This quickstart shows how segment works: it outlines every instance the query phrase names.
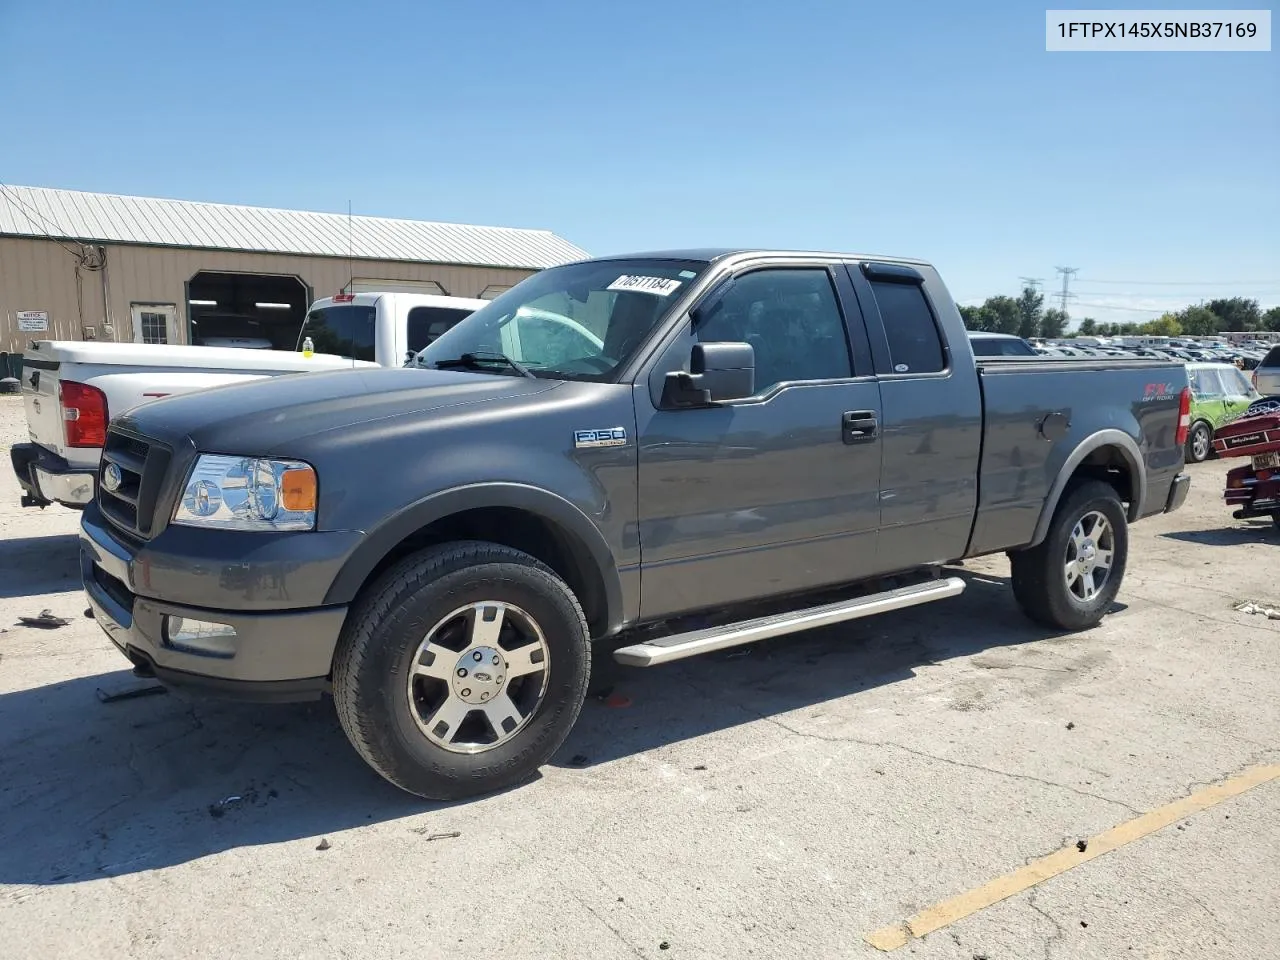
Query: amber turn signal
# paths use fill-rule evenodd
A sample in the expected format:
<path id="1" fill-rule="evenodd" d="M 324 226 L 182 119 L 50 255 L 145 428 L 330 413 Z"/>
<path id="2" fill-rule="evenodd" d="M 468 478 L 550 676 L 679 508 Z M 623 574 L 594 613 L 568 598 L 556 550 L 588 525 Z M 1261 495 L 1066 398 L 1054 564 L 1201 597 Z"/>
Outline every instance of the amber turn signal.
<path id="1" fill-rule="evenodd" d="M 317 482 L 314 470 L 307 468 L 291 468 L 283 472 L 281 479 L 281 503 L 285 510 L 296 512 L 314 511 L 317 503 Z"/>

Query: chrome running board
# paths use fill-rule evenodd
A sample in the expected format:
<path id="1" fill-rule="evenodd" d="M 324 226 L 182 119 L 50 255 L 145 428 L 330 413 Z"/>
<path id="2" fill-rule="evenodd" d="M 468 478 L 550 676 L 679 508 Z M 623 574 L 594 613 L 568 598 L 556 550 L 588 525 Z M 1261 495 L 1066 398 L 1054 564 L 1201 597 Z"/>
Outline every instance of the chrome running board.
<path id="1" fill-rule="evenodd" d="M 851 599 L 725 625 L 657 638 L 619 648 L 613 654 L 617 662 L 628 666 L 648 667 L 775 637 L 843 622 L 956 596 L 965 590 L 965 582 L 957 577 L 948 577 Z"/>

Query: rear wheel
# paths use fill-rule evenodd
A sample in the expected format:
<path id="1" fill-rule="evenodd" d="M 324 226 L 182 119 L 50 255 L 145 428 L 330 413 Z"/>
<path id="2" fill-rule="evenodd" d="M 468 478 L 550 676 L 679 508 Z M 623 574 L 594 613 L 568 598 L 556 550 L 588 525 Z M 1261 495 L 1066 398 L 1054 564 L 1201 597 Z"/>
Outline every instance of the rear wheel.
<path id="1" fill-rule="evenodd" d="M 1203 421 L 1198 421 L 1192 425 L 1188 436 L 1186 452 L 1186 461 L 1197 463 L 1205 461 L 1212 451 L 1212 429 L 1209 424 Z"/>
<path id="2" fill-rule="evenodd" d="M 1045 539 L 1038 546 L 1011 554 L 1012 585 L 1016 601 L 1030 618 L 1045 626 L 1068 630 L 1080 630 L 1097 625 L 1113 602 L 1122 581 L 1127 561 L 1127 521 L 1121 501 L 1112 486 L 1098 481 L 1087 481 L 1069 490 L 1057 508 Z"/>
<path id="3" fill-rule="evenodd" d="M 430 799 L 459 799 L 511 786 L 531 777 L 562 743 L 579 714 L 590 673 L 590 640 L 582 609 L 569 587 L 550 569 L 521 551 L 490 543 L 466 542 L 430 548 L 405 560 L 381 577 L 352 611 L 335 659 L 334 698 L 346 735 L 365 760 L 387 780 L 406 791 Z"/>

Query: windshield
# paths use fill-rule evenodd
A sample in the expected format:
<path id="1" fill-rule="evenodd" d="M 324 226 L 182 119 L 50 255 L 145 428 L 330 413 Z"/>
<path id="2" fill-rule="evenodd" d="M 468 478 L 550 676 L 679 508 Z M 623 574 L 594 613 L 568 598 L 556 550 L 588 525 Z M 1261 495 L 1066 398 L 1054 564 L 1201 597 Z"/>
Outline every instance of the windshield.
<path id="1" fill-rule="evenodd" d="M 438 337 L 417 355 L 414 365 L 426 367 L 466 357 L 477 358 L 473 368 L 484 372 L 519 375 L 516 370 L 497 361 L 504 355 L 536 376 L 557 379 L 605 381 L 637 351 L 677 299 L 708 266 L 702 261 L 635 259 L 584 262 L 546 269 L 528 278 Z"/>

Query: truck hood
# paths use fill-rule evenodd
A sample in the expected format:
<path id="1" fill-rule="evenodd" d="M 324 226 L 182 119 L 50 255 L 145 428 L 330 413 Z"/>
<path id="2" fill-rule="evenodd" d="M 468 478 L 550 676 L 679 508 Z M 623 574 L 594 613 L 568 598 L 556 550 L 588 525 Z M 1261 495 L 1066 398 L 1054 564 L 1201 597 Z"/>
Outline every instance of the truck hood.
<path id="1" fill-rule="evenodd" d="M 115 421 L 133 431 L 177 448 L 189 443 L 198 451 L 268 456 L 313 435 L 395 418 L 417 417 L 454 406 L 486 403 L 534 395 L 556 387 L 555 381 L 479 373 L 408 368 L 378 369 L 281 376 L 153 401 L 133 409 Z"/>

